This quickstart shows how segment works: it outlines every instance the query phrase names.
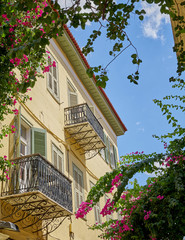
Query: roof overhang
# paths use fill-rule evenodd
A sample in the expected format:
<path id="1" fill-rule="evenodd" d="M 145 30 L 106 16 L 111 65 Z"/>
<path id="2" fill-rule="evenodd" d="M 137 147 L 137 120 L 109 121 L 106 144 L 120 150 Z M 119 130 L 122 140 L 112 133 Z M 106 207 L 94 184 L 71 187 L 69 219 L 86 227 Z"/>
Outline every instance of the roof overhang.
<path id="1" fill-rule="evenodd" d="M 64 34 L 56 39 L 57 42 L 71 63 L 80 80 L 83 84 L 91 96 L 110 125 L 117 136 L 123 135 L 127 130 L 111 103 L 107 96 L 102 88 L 97 86 L 95 77 L 91 78 L 87 75 L 86 70 L 90 67 L 87 61 L 81 51 L 76 41 L 73 36 L 69 30 L 65 25 L 64 28 Z"/>

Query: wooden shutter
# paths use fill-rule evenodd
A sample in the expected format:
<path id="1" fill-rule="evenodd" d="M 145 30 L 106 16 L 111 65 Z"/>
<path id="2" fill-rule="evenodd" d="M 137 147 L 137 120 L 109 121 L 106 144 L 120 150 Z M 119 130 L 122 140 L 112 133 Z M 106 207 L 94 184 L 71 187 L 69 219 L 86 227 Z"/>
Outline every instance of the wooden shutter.
<path id="1" fill-rule="evenodd" d="M 69 106 L 74 106 L 78 104 L 78 102 L 76 90 L 70 81 L 68 79 L 68 92 Z"/>
<path id="2" fill-rule="evenodd" d="M 77 105 L 77 94 L 73 92 L 70 92 L 69 95 L 70 102 L 70 106 L 74 106 Z"/>
<path id="3" fill-rule="evenodd" d="M 114 146 L 111 142 L 110 145 L 110 157 L 111 163 L 111 167 L 114 168 L 116 167 L 115 160 Z"/>
<path id="4" fill-rule="evenodd" d="M 101 219 L 100 210 L 100 203 L 99 202 L 94 206 L 96 214 L 95 219 L 97 223 L 101 223 Z"/>
<path id="5" fill-rule="evenodd" d="M 83 174 L 74 164 L 73 166 L 73 170 L 74 184 L 75 200 L 75 209 L 77 210 L 82 202 L 83 202 L 84 197 L 83 190 Z"/>
<path id="6" fill-rule="evenodd" d="M 100 223 L 101 223 L 100 208 L 100 206 L 99 202 L 92 208 L 94 208 L 95 222 Z M 90 187 L 91 189 L 94 185 L 95 184 L 90 181 Z"/>
<path id="7" fill-rule="evenodd" d="M 58 71 L 58 65 L 55 59 L 51 56 L 48 56 L 51 58 L 48 58 L 48 65 L 52 65 L 53 61 L 55 61 L 56 65 L 56 67 L 53 67 L 53 66 L 49 68 L 49 72 L 47 74 L 48 89 L 53 96 L 57 99 L 59 99 L 59 88 Z"/>
<path id="8" fill-rule="evenodd" d="M 105 146 L 106 144 L 105 153 L 106 162 L 110 164 L 111 163 L 110 154 L 110 142 L 108 136 L 105 136 Z"/>
<path id="9" fill-rule="evenodd" d="M 110 151 L 110 141 L 108 137 L 107 136 L 108 149 L 108 160 L 109 164 L 111 164 L 111 160 Z"/>
<path id="10" fill-rule="evenodd" d="M 63 154 L 53 143 L 52 146 L 52 162 L 55 167 L 60 171 L 63 172 L 63 161 L 64 159 Z"/>
<path id="11" fill-rule="evenodd" d="M 75 198 L 75 209 L 77 210 L 79 207 L 79 191 L 78 187 L 79 189 L 78 178 L 78 174 L 75 168 L 74 169 L 74 175 L 73 173 L 75 182 L 74 184 Z"/>
<path id="12" fill-rule="evenodd" d="M 47 77 L 48 75 L 48 85 L 52 92 L 53 89 L 53 85 L 52 76 L 52 69 L 50 66 L 49 71 Z M 51 58 L 48 58 L 48 65 L 51 65 Z"/>
<path id="13" fill-rule="evenodd" d="M 117 156 L 117 150 L 115 146 L 113 144 L 114 157 L 115 168 L 117 168 L 118 157 Z"/>
<path id="14" fill-rule="evenodd" d="M 58 165 L 57 167 L 58 164 L 57 163 L 57 153 L 54 149 L 53 153 L 53 157 L 54 165 L 57 169 Z"/>
<path id="15" fill-rule="evenodd" d="M 105 150 L 105 159 L 107 163 L 109 162 L 108 159 L 108 141 L 107 143 L 108 140 L 106 135 L 104 133 L 104 137 L 105 147 L 106 145 Z"/>
<path id="16" fill-rule="evenodd" d="M 45 158 L 47 157 L 47 153 L 46 138 L 46 130 L 44 129 L 32 128 L 32 153 L 35 154 L 33 153 L 38 153 L 45 157 Z"/>
<path id="17" fill-rule="evenodd" d="M 103 159 L 106 160 L 106 148 L 107 147 L 103 148 L 100 150 L 100 154 Z M 104 136 L 103 141 L 104 139 L 104 143 L 106 146 L 106 137 L 104 132 L 103 131 Z"/>
<path id="18" fill-rule="evenodd" d="M 79 199 L 80 205 L 83 201 L 83 176 L 79 171 L 78 175 L 79 179 Z"/>
<path id="19" fill-rule="evenodd" d="M 58 167 L 61 172 L 63 172 L 63 155 L 62 157 L 60 153 L 58 156 Z"/>

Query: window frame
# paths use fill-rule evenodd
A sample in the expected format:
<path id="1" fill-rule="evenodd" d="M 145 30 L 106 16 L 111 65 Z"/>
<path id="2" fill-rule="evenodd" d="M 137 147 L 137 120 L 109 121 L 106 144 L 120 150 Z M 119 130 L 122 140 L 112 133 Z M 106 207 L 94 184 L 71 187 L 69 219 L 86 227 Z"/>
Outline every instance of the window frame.
<path id="1" fill-rule="evenodd" d="M 47 89 L 56 100 L 59 101 L 60 97 L 59 84 L 59 78 L 58 63 L 51 53 L 49 54 L 48 55 L 49 58 L 47 59 L 48 63 L 49 66 L 49 60 L 50 58 L 51 62 L 55 61 L 56 65 L 56 79 L 53 74 L 53 69 L 55 67 L 51 67 L 50 69 L 52 72 L 48 71 L 50 72 L 47 72 Z M 54 81 L 56 82 L 57 90 L 57 94 L 55 94 L 54 87 Z M 49 76 L 51 76 L 52 88 L 50 87 L 49 80 L 50 82 Z"/>

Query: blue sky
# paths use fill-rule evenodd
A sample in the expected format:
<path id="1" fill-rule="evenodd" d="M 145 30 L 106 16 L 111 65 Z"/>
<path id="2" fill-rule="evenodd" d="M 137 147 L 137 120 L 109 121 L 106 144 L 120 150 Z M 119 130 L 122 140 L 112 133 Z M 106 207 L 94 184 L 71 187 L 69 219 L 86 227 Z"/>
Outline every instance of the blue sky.
<path id="1" fill-rule="evenodd" d="M 109 79 L 105 91 L 128 130 L 124 136 L 118 137 L 118 141 L 119 155 L 121 156 L 134 151 L 144 151 L 144 153 L 160 152 L 164 151 L 163 146 L 160 142 L 152 137 L 153 134 L 160 135 L 168 132 L 172 129 L 168 124 L 165 117 L 161 113 L 160 108 L 153 103 L 153 99 L 161 99 L 165 96 L 174 93 L 169 82 L 169 77 L 175 76 L 176 68 L 176 55 L 172 49 L 174 43 L 170 21 L 170 19 L 165 15 L 161 15 L 157 6 L 155 5 L 143 5 L 145 8 L 147 13 L 144 21 L 142 22 L 137 19 L 137 17 L 133 16 L 128 29 L 128 33 L 132 41 L 137 48 L 140 57 L 143 61 L 140 68 L 140 74 L 139 85 L 135 85 L 129 82 L 126 76 L 135 71 L 135 68 L 130 61 L 133 50 L 129 49 L 126 51 L 110 65 L 108 71 Z M 96 66 L 100 64 L 104 66 L 112 59 L 108 54 L 108 52 L 112 43 L 104 37 L 97 40 L 95 47 L 95 52 L 86 57 L 91 66 Z M 81 47 L 84 45 L 86 37 L 92 30 L 93 25 L 89 25 L 85 32 L 78 29 L 76 30 L 71 29 L 74 36 Z"/>

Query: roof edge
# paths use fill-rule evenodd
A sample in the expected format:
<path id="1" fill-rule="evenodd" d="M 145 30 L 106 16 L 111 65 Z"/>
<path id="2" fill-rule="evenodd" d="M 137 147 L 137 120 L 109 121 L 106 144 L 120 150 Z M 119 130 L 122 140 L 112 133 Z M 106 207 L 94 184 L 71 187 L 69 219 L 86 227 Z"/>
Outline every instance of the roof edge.
<path id="1" fill-rule="evenodd" d="M 85 65 L 89 70 L 90 66 L 82 52 L 76 40 L 71 32 L 67 26 L 68 25 L 64 25 L 64 28 L 71 40 L 75 46 Z M 111 108 L 118 120 L 122 127 L 123 127 L 124 131 L 127 131 L 127 128 L 126 127 L 119 116 L 109 99 L 104 90 L 99 86 L 97 86 L 104 96 L 107 102 Z M 93 75 L 93 80 L 96 82 L 97 81 L 94 74 Z"/>

